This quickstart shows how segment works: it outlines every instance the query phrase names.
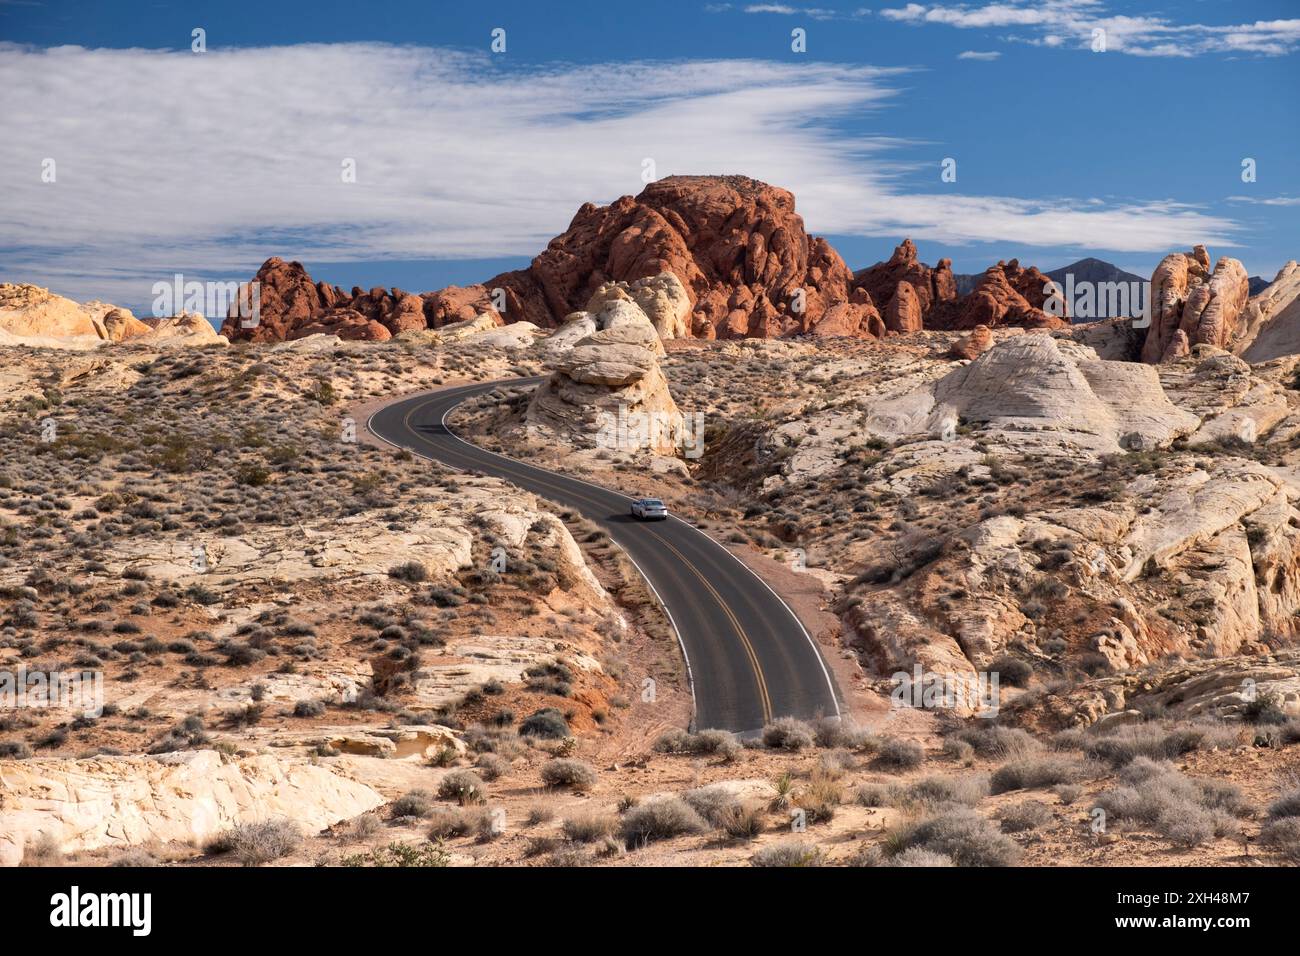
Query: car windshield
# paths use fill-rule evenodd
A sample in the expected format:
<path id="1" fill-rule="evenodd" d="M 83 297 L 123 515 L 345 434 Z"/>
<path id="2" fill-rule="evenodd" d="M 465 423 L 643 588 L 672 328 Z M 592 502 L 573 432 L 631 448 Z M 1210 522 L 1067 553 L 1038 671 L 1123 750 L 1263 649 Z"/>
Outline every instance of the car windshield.
<path id="1" fill-rule="evenodd" d="M 663 507 L 663 502 L 658 499 L 643 499 L 642 504 L 646 506 L 655 507 Z"/>

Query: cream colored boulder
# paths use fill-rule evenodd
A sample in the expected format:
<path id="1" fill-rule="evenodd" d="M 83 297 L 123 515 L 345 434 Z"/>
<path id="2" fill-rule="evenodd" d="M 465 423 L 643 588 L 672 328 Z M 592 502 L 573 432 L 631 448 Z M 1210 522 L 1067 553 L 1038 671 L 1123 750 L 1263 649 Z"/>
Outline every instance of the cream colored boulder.
<path id="1" fill-rule="evenodd" d="M 0 865 L 18 865 L 28 844 L 43 838 L 52 839 L 63 852 L 174 842 L 200 844 L 233 824 L 282 817 L 295 821 L 305 832 L 314 832 L 372 809 L 386 801 L 375 790 L 307 762 L 261 755 L 229 760 L 214 751 L 194 751 L 151 756 L 105 756 L 76 759 L 0 760 Z"/>

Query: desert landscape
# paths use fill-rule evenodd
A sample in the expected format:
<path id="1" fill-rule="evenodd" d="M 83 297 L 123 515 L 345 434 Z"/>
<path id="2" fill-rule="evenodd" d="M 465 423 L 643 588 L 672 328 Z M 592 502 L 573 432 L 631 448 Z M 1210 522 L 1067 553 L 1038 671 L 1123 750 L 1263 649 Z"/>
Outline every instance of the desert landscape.
<path id="1" fill-rule="evenodd" d="M 864 879 L 874 928 L 901 939 L 1047 913 L 1075 931 L 1289 929 L 1290 874 L 1300 858 L 1300 86 L 1300 21 L 1288 0 L 1154 6 L 1147 0 L 962 0 L 882 5 L 665 1 L 643 9 L 600 1 L 337 5 L 285 0 L 186 5 L 0 1 L 0 871 L 22 934 L 212 939 L 374 946 L 381 914 L 438 912 L 448 898 L 462 926 L 537 932 L 536 916 L 626 936 L 666 922 L 652 907 L 754 883 L 759 901 Z"/>
<path id="2" fill-rule="evenodd" d="M 1240 262 L 1197 248 L 1164 257 L 1151 279 L 1151 316 L 1072 324 L 1043 310 L 1044 275 L 1015 261 L 995 263 L 962 295 L 945 260 L 930 268 L 906 239 L 887 260 L 854 273 L 825 241 L 806 234 L 789 191 L 742 177 L 669 177 L 607 207 L 590 207 L 523 272 L 433 294 L 333 289 L 278 258 L 259 269 L 260 323 L 227 319 L 220 333 L 195 313 L 149 321 L 100 302 L 77 303 L 30 284 L 0 287 L 4 362 L 2 516 L 3 662 L 9 672 L 102 674 L 102 709 L 73 715 L 58 706 L 9 711 L 0 725 L 0 861 L 12 865 L 646 866 L 1286 865 L 1300 860 L 1300 647 L 1300 393 L 1297 388 L 1300 271 L 1293 261 L 1253 297 Z M 735 730 L 696 725 L 686 665 L 656 594 L 598 522 L 490 475 L 465 473 L 391 445 L 366 427 L 371 414 L 400 397 L 479 382 L 500 383 L 454 407 L 450 430 L 478 447 L 612 489 L 649 488 L 788 599 L 834 675 L 842 711 Z M 667 444 L 603 441 L 600 415 L 616 410 L 706 423 L 694 458 Z M 508 289 L 504 311 L 489 304 L 492 288 Z M 980 685 L 983 695 L 926 695 Z"/>

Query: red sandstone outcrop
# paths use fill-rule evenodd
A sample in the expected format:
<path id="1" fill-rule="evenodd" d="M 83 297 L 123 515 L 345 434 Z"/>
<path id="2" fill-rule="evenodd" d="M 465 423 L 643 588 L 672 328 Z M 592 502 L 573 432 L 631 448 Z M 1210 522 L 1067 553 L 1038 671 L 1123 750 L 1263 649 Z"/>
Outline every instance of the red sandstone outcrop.
<path id="1" fill-rule="evenodd" d="M 921 302 L 912 285 L 904 280 L 897 284 L 895 293 L 891 298 L 886 309 L 885 323 L 888 330 L 903 333 L 919 331 L 923 328 Z"/>
<path id="2" fill-rule="evenodd" d="M 1227 349 L 1239 329 L 1240 319 L 1249 297 L 1249 280 L 1244 266 L 1236 259 L 1221 256 L 1211 273 L 1209 254 L 1203 245 L 1197 245 L 1191 252 L 1170 254 L 1161 261 L 1152 276 L 1150 294 L 1150 323 L 1141 356 L 1143 361 L 1152 364 L 1175 359 L 1193 346 L 1204 344 Z"/>
<path id="3" fill-rule="evenodd" d="M 849 268 L 825 240 L 808 236 L 791 193 L 741 176 L 673 176 L 648 185 L 637 197 L 625 196 L 606 206 L 582 205 L 566 232 L 551 241 L 526 269 L 505 273 L 474 286 L 452 287 L 417 297 L 395 290 L 354 291 L 350 297 L 337 287 L 312 282 L 301 265 L 271 258 L 260 270 L 260 323 L 249 330 L 230 319 L 222 330 L 236 338 L 278 340 L 336 308 L 352 309 L 394 334 L 415 327 L 436 327 L 498 309 L 504 322 L 527 320 L 545 328 L 557 327 L 569 313 L 580 310 L 603 284 L 614 282 L 631 283 L 670 271 L 686 289 L 691 305 L 687 334 L 705 338 L 769 337 L 810 332 L 835 305 L 868 306 L 869 297 L 851 298 L 855 284 Z M 833 326 L 853 327 L 858 335 L 873 327 L 870 308 L 839 310 Z"/>
<path id="4" fill-rule="evenodd" d="M 971 329 L 978 325 L 997 326 L 1014 325 L 1032 328 L 1060 328 L 1068 325 L 1068 313 L 1062 307 L 1060 317 L 1046 312 L 1049 278 L 1034 267 L 1024 268 L 1015 260 L 1000 262 L 986 271 L 971 294 L 959 299 L 950 259 L 941 259 L 933 269 L 919 260 L 915 243 L 906 238 L 895 250 L 890 259 L 854 273 L 854 280 L 869 292 L 876 305 L 884 311 L 886 326 L 893 331 L 913 331 L 921 328 L 940 329 Z M 905 284 L 902 301 L 896 301 Z"/>
<path id="5" fill-rule="evenodd" d="M 883 319 L 866 290 L 857 287 L 850 295 L 849 301 L 834 304 L 824 312 L 822 318 L 813 325 L 810 333 L 816 337 L 883 338 L 887 332 Z"/>
<path id="6" fill-rule="evenodd" d="M 854 273 L 854 280 L 870 293 L 873 301 L 887 315 L 900 283 L 905 282 L 911 287 L 923 318 L 938 304 L 954 302 L 957 298 L 956 284 L 951 269 L 951 259 L 941 259 L 934 269 L 919 261 L 916 245 L 909 237 L 896 247 L 890 259 Z"/>
<path id="7" fill-rule="evenodd" d="M 272 258 L 260 268 L 260 322 L 247 328 L 234 316 L 221 329 L 234 340 L 275 341 L 301 336 L 303 328 L 332 331 L 346 337 L 380 340 L 390 335 L 491 316 L 500 324 L 528 321 L 542 328 L 556 328 L 604 287 L 631 287 L 668 273 L 677 278 L 688 300 L 685 314 L 672 322 L 667 337 L 738 338 L 800 335 L 874 337 L 929 328 L 971 328 L 979 324 L 1053 328 L 1067 324 L 1044 313 L 1046 277 L 1013 261 L 990 268 L 973 294 L 959 299 L 950 260 L 942 259 L 933 269 L 919 260 L 914 242 L 905 238 L 888 261 L 853 274 L 826 240 L 808 235 L 790 192 L 741 176 L 674 176 L 652 183 L 636 196 L 624 196 L 606 206 L 584 203 L 565 232 L 553 239 L 527 268 L 504 273 L 479 284 L 414 295 L 398 289 L 351 290 L 312 281 L 300 264 Z"/>
<path id="8" fill-rule="evenodd" d="M 977 325 L 968 335 L 964 336 L 952 345 L 948 355 L 953 358 L 973 360 L 991 348 L 994 342 L 991 330 L 987 325 Z"/>
<path id="9" fill-rule="evenodd" d="M 1022 268 L 1016 260 L 998 263 L 986 270 L 971 293 L 949 307 L 927 317 L 927 328 L 972 329 L 978 326 L 1016 326 L 1039 329 L 1068 328 L 1068 312 L 1063 301 L 1056 306 L 1062 317 L 1043 311 L 1051 294 L 1045 290 L 1051 280 L 1034 267 Z"/>

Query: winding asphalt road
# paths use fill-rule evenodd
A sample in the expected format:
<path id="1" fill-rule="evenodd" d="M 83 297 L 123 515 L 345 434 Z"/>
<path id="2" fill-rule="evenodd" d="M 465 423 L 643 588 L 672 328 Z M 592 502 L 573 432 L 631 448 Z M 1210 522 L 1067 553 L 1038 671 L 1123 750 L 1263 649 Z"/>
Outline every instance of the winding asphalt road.
<path id="1" fill-rule="evenodd" d="M 839 715 L 838 695 L 830 672 L 811 637 L 785 602 L 731 552 L 680 518 L 644 523 L 629 516 L 629 496 L 481 449 L 457 437 L 446 425 L 447 415 L 464 400 L 499 387 L 538 382 L 542 379 L 512 379 L 439 390 L 396 401 L 373 413 L 366 424 L 372 433 L 389 443 L 460 470 L 498 477 L 574 510 L 601 526 L 636 564 L 667 611 L 685 655 L 695 701 L 693 729 L 720 728 L 747 735 L 780 715 L 807 718 Z M 653 487 L 636 487 L 638 493 L 653 494 Z"/>

